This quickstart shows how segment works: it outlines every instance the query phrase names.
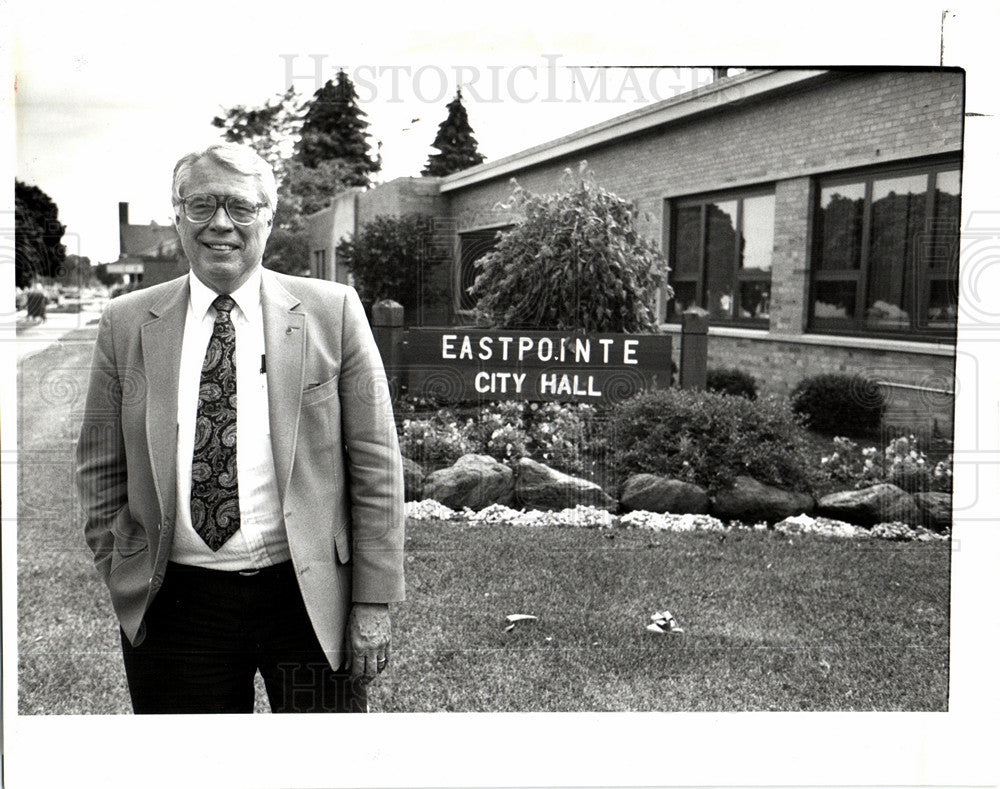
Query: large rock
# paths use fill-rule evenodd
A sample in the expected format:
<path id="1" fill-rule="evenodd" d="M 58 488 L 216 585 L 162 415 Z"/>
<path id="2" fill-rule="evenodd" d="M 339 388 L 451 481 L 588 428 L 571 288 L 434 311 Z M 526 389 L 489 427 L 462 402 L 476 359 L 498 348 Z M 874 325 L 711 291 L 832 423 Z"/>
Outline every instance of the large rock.
<path id="1" fill-rule="evenodd" d="M 813 511 L 816 501 L 808 494 L 793 492 L 764 484 L 748 476 L 738 476 L 730 487 L 720 491 L 713 497 L 711 513 L 722 520 L 739 520 L 745 522 L 777 522 L 794 515 L 807 514 Z"/>
<path id="2" fill-rule="evenodd" d="M 944 532 L 951 528 L 952 522 L 952 495 L 944 492 L 920 492 L 913 495 L 914 500 L 919 508 L 924 526 L 938 532 Z"/>
<path id="3" fill-rule="evenodd" d="M 581 504 L 594 506 L 611 511 L 617 509 L 617 502 L 593 482 L 563 473 L 528 458 L 521 458 L 516 467 L 515 497 L 519 506 L 538 509 L 557 510 L 574 507 Z"/>
<path id="4" fill-rule="evenodd" d="M 423 485 L 425 476 L 423 468 L 413 460 L 403 457 L 404 493 L 405 501 L 420 501 L 423 497 Z"/>
<path id="5" fill-rule="evenodd" d="M 465 507 L 477 510 L 496 503 L 507 505 L 512 503 L 514 483 L 512 470 L 488 455 L 467 454 L 461 457 L 450 467 L 433 472 L 424 479 L 423 497 L 433 499 L 455 510 Z"/>
<path id="6" fill-rule="evenodd" d="M 658 513 L 685 514 L 704 514 L 709 512 L 709 497 L 705 490 L 694 484 L 655 475 L 642 473 L 631 476 L 626 481 L 621 494 L 621 505 L 624 510 L 641 510 Z"/>
<path id="7" fill-rule="evenodd" d="M 885 483 L 859 490 L 851 490 L 830 494 L 821 498 L 818 503 L 819 514 L 868 527 L 885 522 L 901 522 L 913 525 L 920 524 L 920 509 L 912 496 L 899 487 L 889 483 Z"/>

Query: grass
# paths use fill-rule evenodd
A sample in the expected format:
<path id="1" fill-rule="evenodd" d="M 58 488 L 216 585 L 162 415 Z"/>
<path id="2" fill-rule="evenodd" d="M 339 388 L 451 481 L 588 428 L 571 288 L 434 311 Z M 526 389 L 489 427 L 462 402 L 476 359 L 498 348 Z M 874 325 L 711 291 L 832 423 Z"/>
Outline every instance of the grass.
<path id="1" fill-rule="evenodd" d="M 393 666 L 370 690 L 373 711 L 693 710 L 947 710 L 949 643 L 949 545 L 835 540 L 816 537 L 789 539 L 773 533 L 731 533 L 725 541 L 710 533 L 662 534 L 634 531 L 604 532 L 566 528 L 531 529 L 411 520 L 407 541 L 407 602 L 395 606 Z M 79 425 L 94 329 L 83 329 L 64 342 L 26 359 L 19 369 L 18 708 L 22 714 L 120 714 L 130 710 L 113 615 L 107 593 L 92 567 L 72 480 L 72 451 Z M 686 632 L 685 640 L 645 632 L 650 612 L 669 608 Z M 504 633 L 506 614 L 532 613 L 540 618 Z M 267 708 L 258 692 L 258 710 Z"/>
<path id="2" fill-rule="evenodd" d="M 790 540 L 775 533 L 733 533 L 722 543 L 717 534 L 699 533 L 604 532 L 566 528 L 546 529 L 412 521 L 407 543 L 408 601 L 395 609 L 395 667 L 373 689 L 373 708 L 387 711 L 822 710 L 947 710 L 949 624 L 949 546 L 840 540 L 813 537 Z M 646 633 L 649 614 L 668 607 L 686 632 L 685 639 Z M 540 617 L 505 633 L 506 614 L 529 613 Z"/>

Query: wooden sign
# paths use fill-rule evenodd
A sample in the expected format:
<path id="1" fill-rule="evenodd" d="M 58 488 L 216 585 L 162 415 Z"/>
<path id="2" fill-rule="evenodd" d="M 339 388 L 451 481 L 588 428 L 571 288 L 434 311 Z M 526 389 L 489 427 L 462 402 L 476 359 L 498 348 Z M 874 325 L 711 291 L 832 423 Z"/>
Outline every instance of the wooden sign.
<path id="1" fill-rule="evenodd" d="M 669 387 L 671 380 L 671 337 L 664 335 L 611 334 L 583 334 L 575 332 L 470 330 L 454 329 L 414 329 L 404 333 L 400 355 L 403 379 L 410 395 L 450 402 L 486 400 L 565 401 L 600 403 L 619 402 L 647 389 Z"/>

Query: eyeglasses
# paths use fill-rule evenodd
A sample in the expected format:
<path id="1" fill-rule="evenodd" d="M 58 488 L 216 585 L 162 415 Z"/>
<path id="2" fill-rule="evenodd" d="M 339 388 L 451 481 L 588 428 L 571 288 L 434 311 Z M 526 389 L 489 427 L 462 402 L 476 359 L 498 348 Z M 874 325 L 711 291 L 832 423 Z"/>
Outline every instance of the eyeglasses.
<path id="1" fill-rule="evenodd" d="M 257 218 L 262 207 L 266 207 L 268 203 L 253 203 L 245 198 L 229 195 L 194 194 L 179 200 L 184 210 L 185 215 L 190 222 L 199 224 L 208 222 L 214 217 L 220 204 L 224 206 L 226 213 L 234 224 L 244 226 L 252 224 Z"/>

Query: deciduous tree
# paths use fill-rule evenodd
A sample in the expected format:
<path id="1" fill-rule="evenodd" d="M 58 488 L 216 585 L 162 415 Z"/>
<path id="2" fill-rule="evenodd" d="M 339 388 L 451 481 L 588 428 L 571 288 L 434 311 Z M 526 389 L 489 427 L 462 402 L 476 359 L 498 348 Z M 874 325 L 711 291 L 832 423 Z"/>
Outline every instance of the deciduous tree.
<path id="1" fill-rule="evenodd" d="M 66 228 L 58 219 L 58 208 L 54 201 L 40 188 L 15 180 L 15 281 L 17 287 L 26 287 L 39 277 L 56 277 L 65 260 L 65 246 L 60 242 Z"/>
<path id="2" fill-rule="evenodd" d="M 353 274 L 355 285 L 363 302 L 369 305 L 381 299 L 389 298 L 401 303 L 410 315 L 423 303 L 433 302 L 439 295 L 427 285 L 431 272 L 444 258 L 442 239 L 435 237 L 433 220 L 426 216 L 412 214 L 401 217 L 379 216 L 362 226 L 357 235 L 341 241 L 336 250 L 338 264 L 346 265 Z"/>

